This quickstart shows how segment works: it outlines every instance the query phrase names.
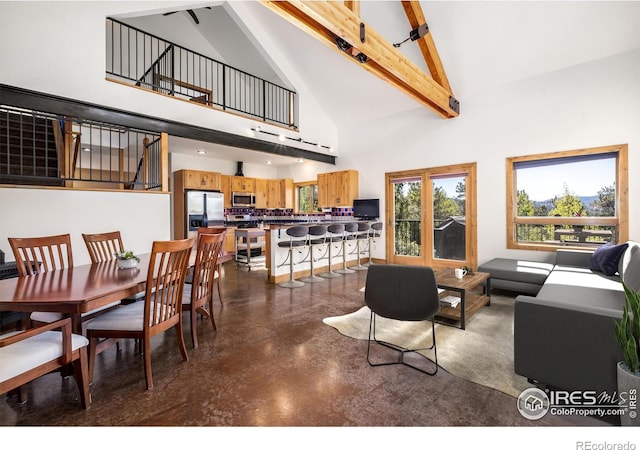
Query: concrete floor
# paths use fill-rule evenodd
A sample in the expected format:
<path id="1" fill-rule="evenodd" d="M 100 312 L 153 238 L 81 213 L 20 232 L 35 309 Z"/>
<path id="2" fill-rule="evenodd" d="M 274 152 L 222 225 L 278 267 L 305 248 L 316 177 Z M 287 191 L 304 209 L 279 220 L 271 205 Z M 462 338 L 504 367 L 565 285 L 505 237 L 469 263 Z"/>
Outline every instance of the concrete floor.
<path id="1" fill-rule="evenodd" d="M 29 401 L 22 406 L 14 396 L 0 396 L 0 425 L 74 426 L 349 426 L 502 426 L 515 427 L 546 426 L 608 426 L 606 422 L 591 418 L 547 416 L 535 423 L 521 417 L 516 408 L 516 400 L 507 394 L 458 378 L 441 369 L 433 378 L 403 366 L 370 367 L 366 361 L 366 342 L 345 337 L 321 322 L 323 318 L 352 312 L 364 304 L 363 293 L 358 290 L 365 285 L 366 272 L 360 272 L 295 289 L 281 288 L 267 283 L 265 270 L 235 269 L 234 263 L 226 263 L 223 280 L 224 306 L 216 302 L 215 313 L 218 329 L 215 333 L 205 321 L 199 321 L 199 349 L 192 349 L 189 334 L 188 317 L 184 317 L 186 339 L 190 360 L 183 363 L 173 330 L 153 340 L 152 366 L 155 388 L 149 392 L 145 388 L 143 361 L 133 342 L 123 342 L 120 351 L 113 347 L 98 355 L 92 388 L 92 407 L 85 411 L 80 408 L 75 382 L 55 374 L 47 375 L 27 385 Z"/>

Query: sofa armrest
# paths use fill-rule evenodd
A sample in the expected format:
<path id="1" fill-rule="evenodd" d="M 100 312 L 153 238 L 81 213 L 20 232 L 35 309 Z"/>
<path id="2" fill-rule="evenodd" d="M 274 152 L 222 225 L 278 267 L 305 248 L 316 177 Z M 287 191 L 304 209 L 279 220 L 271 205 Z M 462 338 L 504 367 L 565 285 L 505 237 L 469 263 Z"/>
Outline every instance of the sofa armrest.
<path id="1" fill-rule="evenodd" d="M 589 268 L 593 251 L 574 250 L 570 250 L 558 249 L 556 252 L 556 258 L 555 265 Z"/>
<path id="2" fill-rule="evenodd" d="M 617 389 L 616 365 L 623 358 L 614 336 L 614 324 L 621 316 L 621 312 L 603 308 L 583 307 L 521 295 L 515 299 L 514 322 L 514 360 L 515 372 L 532 380 L 557 388 L 569 390 L 588 390 L 611 393 Z"/>

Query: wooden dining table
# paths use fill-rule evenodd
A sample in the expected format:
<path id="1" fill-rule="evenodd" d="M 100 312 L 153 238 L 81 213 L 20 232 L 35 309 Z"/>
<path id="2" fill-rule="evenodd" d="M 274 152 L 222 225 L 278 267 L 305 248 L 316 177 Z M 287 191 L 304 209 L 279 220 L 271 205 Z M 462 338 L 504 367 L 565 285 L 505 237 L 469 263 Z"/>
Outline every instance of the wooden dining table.
<path id="1" fill-rule="evenodd" d="M 145 290 L 149 261 L 152 254 L 142 254 L 137 268 L 119 269 L 116 260 L 78 266 L 27 276 L 0 280 L 0 311 L 14 311 L 30 313 L 35 311 L 64 313 L 72 318 L 74 332 L 81 332 L 81 315 L 98 309 L 109 304 L 132 296 Z"/>

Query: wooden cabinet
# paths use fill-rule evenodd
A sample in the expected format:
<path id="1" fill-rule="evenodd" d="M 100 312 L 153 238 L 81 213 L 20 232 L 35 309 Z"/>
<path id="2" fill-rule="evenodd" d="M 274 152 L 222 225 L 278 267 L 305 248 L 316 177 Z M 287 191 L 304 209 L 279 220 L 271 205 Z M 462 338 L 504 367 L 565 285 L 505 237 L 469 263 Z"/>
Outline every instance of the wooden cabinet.
<path id="1" fill-rule="evenodd" d="M 255 193 L 256 191 L 256 179 L 247 177 L 235 176 L 231 176 L 231 188 L 232 192 Z"/>
<path id="2" fill-rule="evenodd" d="M 270 190 L 269 187 L 272 180 L 264 179 L 255 179 L 255 207 L 263 209 L 270 207 L 270 199 L 269 194 Z"/>
<path id="3" fill-rule="evenodd" d="M 227 226 L 226 231 L 225 239 L 223 244 L 223 248 L 226 253 L 233 254 L 235 253 L 235 228 L 233 227 L 228 227 Z"/>
<path id="4" fill-rule="evenodd" d="M 357 199 L 359 194 L 358 177 L 358 172 L 354 170 L 343 171 L 318 174 L 317 178 L 318 184 L 318 200 L 319 206 L 324 207 L 353 206 L 353 199 Z"/>
<path id="5" fill-rule="evenodd" d="M 224 208 L 232 208 L 232 199 L 231 180 L 231 176 L 227 175 L 221 175 L 221 189 L 220 189 L 224 196 Z"/>
<path id="6" fill-rule="evenodd" d="M 221 190 L 221 173 L 190 170 L 182 170 L 175 173 L 182 172 L 183 174 L 183 189 L 189 189 L 216 190 Z"/>

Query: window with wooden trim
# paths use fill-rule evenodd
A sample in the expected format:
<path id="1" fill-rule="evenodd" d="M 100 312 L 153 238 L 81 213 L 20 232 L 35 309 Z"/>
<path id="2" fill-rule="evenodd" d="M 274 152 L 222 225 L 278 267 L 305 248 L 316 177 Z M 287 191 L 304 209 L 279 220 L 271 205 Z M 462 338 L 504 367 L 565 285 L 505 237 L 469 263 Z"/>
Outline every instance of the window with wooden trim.
<path id="1" fill-rule="evenodd" d="M 627 161 L 628 145 L 618 145 L 507 158 L 507 247 L 512 249 L 549 250 L 568 247 L 593 248 L 608 242 L 615 243 L 628 241 L 628 165 Z"/>
<path id="2" fill-rule="evenodd" d="M 296 200 L 296 204 L 297 212 L 302 213 L 312 213 L 318 211 L 318 186 L 316 181 L 311 182 L 303 182 L 295 184 Z"/>

